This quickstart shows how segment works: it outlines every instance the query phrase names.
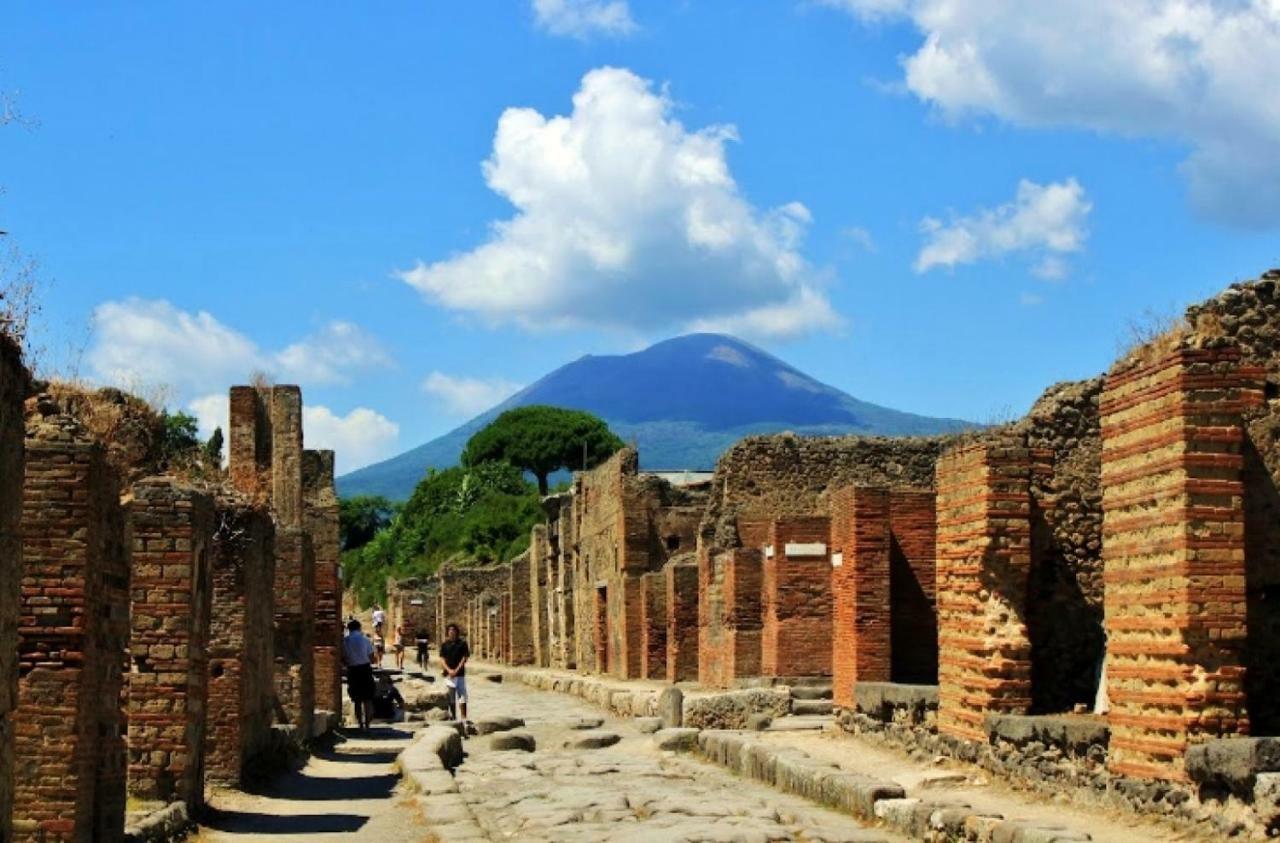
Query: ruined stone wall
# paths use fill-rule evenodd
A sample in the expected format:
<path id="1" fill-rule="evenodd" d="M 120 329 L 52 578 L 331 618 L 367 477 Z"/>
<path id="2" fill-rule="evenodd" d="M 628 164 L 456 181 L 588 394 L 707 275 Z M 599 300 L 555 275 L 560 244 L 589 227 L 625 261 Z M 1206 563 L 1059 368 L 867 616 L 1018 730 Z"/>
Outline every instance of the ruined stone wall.
<path id="1" fill-rule="evenodd" d="M 124 822 L 126 775 L 122 697 L 123 665 L 129 634 L 129 569 L 117 473 L 107 464 L 104 448 L 68 416 L 44 415 L 43 405 L 28 424 L 21 526 L 24 566 L 18 624 L 18 705 L 13 717 L 15 738 L 14 834 L 18 840 L 110 840 L 119 838 Z"/>
<path id="2" fill-rule="evenodd" d="M 829 676 L 831 672 L 833 622 L 831 580 L 828 552 L 830 530 L 829 519 L 824 516 L 793 517 L 774 520 L 763 564 L 762 588 L 761 671 L 763 675 L 791 677 Z"/>
<path id="3" fill-rule="evenodd" d="M 302 457 L 302 478 L 305 527 L 311 536 L 315 558 L 315 610 L 314 655 L 316 683 L 316 704 L 318 708 L 340 713 L 343 707 L 341 652 L 342 628 L 341 602 L 342 586 L 339 578 L 340 558 L 340 530 L 339 503 L 334 484 L 334 451 L 304 450 Z"/>
<path id="4" fill-rule="evenodd" d="M 17 673 L 18 625 L 22 578 L 22 549 L 21 545 L 22 491 L 24 471 L 24 431 L 23 406 L 28 378 L 17 345 L 0 332 L 0 840 L 12 840 L 14 768 L 14 728 L 13 715 L 18 699 Z"/>
<path id="5" fill-rule="evenodd" d="M 1026 713 L 1031 701 L 1031 647 L 1026 625 L 1027 584 L 1030 566 L 1030 453 L 1021 436 L 1000 432 L 948 452 L 939 461 L 937 487 L 937 567 L 939 659 L 939 730 L 952 736 L 976 740 L 985 739 L 984 718 L 989 712 Z"/>
<path id="6" fill-rule="evenodd" d="M 640 677 L 648 679 L 665 679 L 667 672 L 666 664 L 667 652 L 667 636 L 666 575 L 662 570 L 644 574 L 641 578 L 641 664 Z"/>
<path id="7" fill-rule="evenodd" d="M 553 538 L 555 550 L 549 579 L 550 599 L 554 606 L 555 665 L 570 669 L 578 667 L 581 650 L 577 629 L 578 619 L 586 617 L 579 614 L 578 593 L 575 589 L 582 563 L 577 551 L 578 526 L 572 519 L 573 509 L 571 497 L 561 496 L 557 521 L 558 528 Z"/>
<path id="8" fill-rule="evenodd" d="M 572 519 L 577 531 L 575 551 L 578 562 L 574 584 L 574 593 L 590 596 L 589 622 L 576 627 L 579 655 L 589 655 L 590 661 L 584 665 L 580 658 L 579 665 L 590 672 L 610 673 L 621 677 L 634 676 L 638 673 L 638 652 L 634 672 L 627 673 L 624 644 L 626 621 L 626 602 L 621 574 L 625 561 L 626 511 L 624 507 L 624 478 L 635 474 L 638 459 L 634 450 L 624 449 L 596 468 L 576 476 L 572 499 Z"/>
<path id="9" fill-rule="evenodd" d="M 698 568 L 690 553 L 670 560 L 663 570 L 666 584 L 667 630 L 666 680 L 672 682 L 693 680 L 698 678 L 699 653 L 698 649 L 699 623 Z"/>
<path id="10" fill-rule="evenodd" d="M 835 491 L 832 496 L 831 551 L 833 607 L 832 671 L 834 704 L 843 707 L 853 707 L 855 686 L 861 682 L 888 682 L 891 674 L 891 544 L 889 491 L 883 488 L 850 486 Z"/>
<path id="11" fill-rule="evenodd" d="M 205 768 L 208 782 L 228 787 L 241 787 L 247 763 L 268 747 L 274 715 L 274 650 L 273 639 L 275 560 L 275 526 L 268 509 L 234 493 L 218 498 L 212 547 L 212 603 L 209 648 L 208 715 L 205 742 Z"/>
<path id="12" fill-rule="evenodd" d="M 418 633 L 425 633 L 431 642 L 438 642 L 437 623 L 438 598 L 437 594 L 438 580 L 434 578 L 424 580 L 414 578 L 400 581 L 388 580 L 386 613 L 389 634 L 403 625 L 407 650 L 412 653 Z"/>
<path id="13" fill-rule="evenodd" d="M 1112 730 L 1109 769 L 1124 775 L 1185 780 L 1183 757 L 1189 745 L 1205 738 L 1249 731 L 1244 682 L 1247 636 L 1244 487 L 1244 413 L 1263 404 L 1263 369 L 1242 364 L 1237 350 L 1178 347 L 1154 359 L 1127 361 L 1109 373 L 1102 404 L 1104 507 L 1104 554 L 1107 581 L 1106 612 L 1108 633 L 1106 677 Z"/>
<path id="14" fill-rule="evenodd" d="M 531 605 L 530 632 L 533 665 L 540 667 L 551 667 L 551 649 L 549 635 L 554 615 L 550 608 L 550 598 L 547 585 L 549 572 L 551 568 L 552 545 L 548 536 L 549 525 L 538 524 L 532 528 L 530 540 L 527 588 Z M 550 522 L 554 526 L 558 526 L 558 516 Z"/>
<path id="15" fill-rule="evenodd" d="M 530 583 L 533 564 L 531 551 L 526 551 L 510 562 L 506 600 L 507 600 L 508 627 L 504 638 L 507 650 L 507 662 L 513 665 L 529 665 L 534 663 L 534 625 L 536 598 L 531 592 Z"/>
<path id="16" fill-rule="evenodd" d="M 208 692 L 208 650 L 211 614 L 211 547 L 214 530 L 214 504 L 210 497 L 168 477 L 144 479 L 134 484 L 128 508 L 128 542 L 131 549 L 132 583 L 130 670 L 127 679 L 128 709 L 128 791 L 131 797 L 164 802 L 182 801 L 194 812 L 203 802 L 205 733 Z"/>
<path id="17" fill-rule="evenodd" d="M 273 634 L 273 647 L 276 693 L 285 722 L 295 724 L 301 736 L 310 736 L 315 704 L 315 663 L 314 658 L 315 570 L 314 553 L 310 535 L 302 529 L 286 527 L 278 521 L 275 542 L 276 557 L 274 586 L 275 596 Z"/>

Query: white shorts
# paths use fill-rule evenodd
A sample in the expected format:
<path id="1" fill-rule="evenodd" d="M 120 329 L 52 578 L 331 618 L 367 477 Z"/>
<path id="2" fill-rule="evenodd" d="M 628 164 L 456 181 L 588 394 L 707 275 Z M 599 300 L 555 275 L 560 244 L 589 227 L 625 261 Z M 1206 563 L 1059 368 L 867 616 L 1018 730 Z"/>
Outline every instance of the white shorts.
<path id="1" fill-rule="evenodd" d="M 452 677 L 455 684 L 453 693 L 457 702 L 466 703 L 468 699 L 466 680 L 465 676 Z"/>

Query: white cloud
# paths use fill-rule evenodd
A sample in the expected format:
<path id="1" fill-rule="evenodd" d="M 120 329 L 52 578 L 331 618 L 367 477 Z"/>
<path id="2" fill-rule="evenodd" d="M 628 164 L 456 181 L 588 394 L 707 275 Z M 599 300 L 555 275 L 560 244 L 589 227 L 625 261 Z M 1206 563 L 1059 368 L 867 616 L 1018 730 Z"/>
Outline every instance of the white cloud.
<path id="1" fill-rule="evenodd" d="M 980 209 L 971 215 L 956 217 L 947 223 L 932 217 L 925 218 L 920 225 L 927 241 L 914 262 L 916 271 L 922 273 L 936 267 L 952 267 L 1015 253 L 1026 253 L 1037 260 L 1031 271 L 1040 277 L 1054 279 L 1064 278 L 1068 268 L 1062 256 L 1080 250 L 1087 236 L 1086 219 L 1092 207 L 1076 179 L 1042 185 L 1023 179 L 1019 184 L 1014 200 L 992 209 Z"/>
<path id="2" fill-rule="evenodd" d="M 874 253 L 878 251 L 877 245 L 872 235 L 868 229 L 858 226 L 849 226 L 841 229 L 840 233 L 843 238 L 859 247 L 863 250 L 870 253 Z"/>
<path id="3" fill-rule="evenodd" d="M 1280 3 L 1275 0 L 1056 0 L 1050 4 L 1013 0 L 826 0 L 826 4 L 875 20 L 897 15 L 909 18 L 925 38 L 919 49 L 903 61 L 907 88 L 952 118 L 985 113 L 1021 126 L 1074 127 L 1120 135 L 1154 137 L 1189 145 L 1191 153 L 1182 166 L 1194 205 L 1218 219 L 1244 225 L 1275 226 L 1280 213 L 1280 99 L 1274 95 L 1275 80 L 1280 77 Z"/>
<path id="4" fill-rule="evenodd" d="M 499 119 L 493 151 L 482 167 L 488 186 L 515 205 L 516 216 L 493 223 L 489 241 L 468 252 L 401 273 L 401 277 L 429 299 L 451 309 L 480 315 L 492 323 L 514 322 L 530 329 L 594 325 L 653 331 L 713 321 L 746 321 L 775 335 L 829 329 L 839 322 L 799 247 L 811 217 L 798 201 L 762 212 L 746 201 L 728 168 L 724 145 L 737 137 L 732 126 L 712 126 L 690 132 L 670 115 L 673 101 L 627 69 L 601 68 L 585 74 L 569 115 L 548 117 L 528 108 L 508 108 Z M 779 312 L 796 314 L 798 304 L 819 321 L 780 318 Z"/>
<path id="5" fill-rule="evenodd" d="M 564 35 L 584 39 L 596 34 L 614 37 L 623 37 L 631 34 L 637 29 L 626 0 L 533 0 L 532 5 L 537 25 L 554 35 Z"/>
<path id="6" fill-rule="evenodd" d="M 187 408 L 197 420 L 200 436 L 205 439 L 212 435 L 216 428 L 221 428 L 224 434 L 224 438 L 229 435 L 229 392 L 224 391 L 197 397 L 188 403 Z"/>
<path id="7" fill-rule="evenodd" d="M 363 407 L 357 407 L 344 416 L 338 415 L 323 405 L 303 405 L 303 422 L 304 444 L 311 449 L 331 449 L 335 451 L 335 474 L 343 474 L 390 456 L 395 452 L 399 434 L 399 426 L 376 411 Z"/>
<path id="8" fill-rule="evenodd" d="M 432 371 L 422 383 L 423 390 L 442 401 L 448 415 L 471 417 L 487 410 L 518 391 L 522 385 L 501 378 L 483 379 L 451 376 L 438 371 Z"/>
<path id="9" fill-rule="evenodd" d="M 132 390 L 166 385 L 184 395 L 204 393 L 215 387 L 246 381 L 255 370 L 266 370 L 285 380 L 314 385 L 349 383 L 354 374 L 392 365 L 390 360 L 375 339 L 350 322 L 333 321 L 316 333 L 277 352 L 264 351 L 252 340 L 203 311 L 192 314 L 162 300 L 130 299 L 99 304 L 93 314 L 93 341 L 87 357 L 97 378 Z"/>
<path id="10" fill-rule="evenodd" d="M 350 384 L 352 373 L 388 367 L 392 362 L 375 338 L 352 323 L 334 320 L 317 333 L 287 347 L 275 355 L 275 361 L 280 370 L 291 379 L 314 384 Z"/>

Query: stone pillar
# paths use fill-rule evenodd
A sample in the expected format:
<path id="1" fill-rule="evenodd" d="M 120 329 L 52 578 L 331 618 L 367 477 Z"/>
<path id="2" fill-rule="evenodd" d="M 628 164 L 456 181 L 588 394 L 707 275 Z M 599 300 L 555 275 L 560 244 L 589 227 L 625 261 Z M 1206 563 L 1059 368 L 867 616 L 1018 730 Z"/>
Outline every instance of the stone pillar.
<path id="1" fill-rule="evenodd" d="M 535 664 L 535 633 L 533 627 L 536 620 L 536 597 L 531 590 L 533 564 L 531 551 L 526 551 L 515 558 L 510 565 L 508 575 L 509 625 L 507 645 L 509 662 L 514 665 L 526 665 Z"/>
<path id="2" fill-rule="evenodd" d="M 641 575 L 641 604 L 640 608 L 642 632 L 640 677 L 648 679 L 666 679 L 667 637 L 666 584 L 665 571 L 660 570 Z"/>
<path id="3" fill-rule="evenodd" d="M 117 476 L 106 460 L 104 449 L 67 416 L 34 418 L 27 429 L 24 493 L 21 526 L 24 566 L 18 624 L 18 704 L 15 714 L 15 783 L 13 817 L 15 839 L 29 841 L 118 841 L 123 835 L 126 779 L 122 700 L 123 666 L 129 635 L 128 599 L 130 574 Z"/>
<path id="4" fill-rule="evenodd" d="M 270 401 L 272 504 L 279 526 L 286 528 L 302 528 L 304 523 L 302 473 L 303 451 L 302 407 L 301 391 L 297 386 L 278 385 L 271 388 Z"/>
<path id="5" fill-rule="evenodd" d="M 24 471 L 24 439 L 23 402 L 27 384 L 27 373 L 22 364 L 20 349 L 6 336 L 0 335 L 0 840 L 12 840 L 14 769 L 14 725 L 12 717 L 18 701 L 17 666 L 19 610 L 23 575 L 21 542 L 22 490 Z"/>
<path id="6" fill-rule="evenodd" d="M 696 551 L 696 562 L 698 574 L 698 649 L 698 683 L 708 687 L 717 687 L 721 685 L 723 673 L 724 633 L 723 569 L 719 563 L 718 554 L 710 547 L 709 537 L 701 536 Z"/>
<path id="7" fill-rule="evenodd" d="M 192 814 L 203 804 L 204 754 L 208 688 L 207 659 L 211 605 L 210 553 L 214 526 L 213 502 L 209 497 L 165 476 L 135 482 L 128 510 L 128 541 L 131 548 L 132 586 L 130 664 L 128 679 L 128 790 L 130 797 L 149 801 L 186 803 Z"/>
<path id="8" fill-rule="evenodd" d="M 285 721 L 296 726 L 300 739 L 310 739 L 315 703 L 314 639 L 315 621 L 315 563 L 310 534 L 301 529 L 284 527 L 278 523 L 276 533 L 275 598 L 273 636 L 276 693 Z"/>
<path id="9" fill-rule="evenodd" d="M 1242 412 L 1263 403 L 1262 370 L 1240 365 L 1236 349 L 1182 349 L 1155 359 L 1119 367 L 1108 375 L 1101 402 L 1104 564 L 1107 643 L 1106 677 L 1111 733 L 1109 768 L 1120 775 L 1185 781 L 1184 754 L 1189 745 L 1207 738 L 1249 733 L 1244 690 L 1246 623 Z"/>
<path id="10" fill-rule="evenodd" d="M 303 454 L 303 485 L 306 528 L 311 535 L 315 559 L 315 610 L 314 651 L 317 707 L 340 714 L 343 709 L 341 659 L 342 624 L 341 607 L 342 586 L 339 580 L 340 552 L 340 532 L 339 503 L 334 484 L 334 452 L 330 450 L 305 450 Z"/>
<path id="11" fill-rule="evenodd" d="M 697 680 L 699 672 L 699 611 L 698 566 L 694 564 L 669 564 L 665 567 L 667 634 L 666 680 L 672 682 Z"/>
<path id="12" fill-rule="evenodd" d="M 892 540 L 890 529 L 890 494 L 885 488 L 851 487 L 837 489 L 831 496 L 832 529 L 831 566 L 834 624 L 832 667 L 834 704 L 853 708 L 857 682 L 890 682 L 891 646 L 890 593 L 890 557 Z"/>
<path id="13" fill-rule="evenodd" d="M 268 510 L 237 495 L 218 499 L 212 548 L 212 606 L 209 648 L 208 715 L 205 743 L 205 766 L 207 781 L 226 787 L 241 788 L 247 763 L 269 745 L 274 714 L 274 652 L 273 645 L 275 538 L 274 523 Z"/>
<path id="14" fill-rule="evenodd" d="M 1023 438 L 1009 435 L 946 451 L 937 464 L 937 543 L 939 659 L 939 731 L 958 737 L 985 742 L 984 716 L 988 713 L 1025 713 L 1030 705 L 1030 645 L 1025 618 L 1030 555 L 1029 453 Z"/>
<path id="15" fill-rule="evenodd" d="M 269 414 L 262 392 L 254 386 L 232 386 L 230 392 L 228 447 L 230 481 L 234 488 L 250 497 L 269 496 L 271 487 L 269 480 L 271 457 L 270 453 Z"/>
<path id="16" fill-rule="evenodd" d="M 764 550 L 757 548 L 736 548 L 722 554 L 718 563 L 723 571 L 723 596 L 725 609 L 724 630 L 724 647 L 721 684 L 732 687 L 738 679 L 761 676 L 763 671 L 764 610 L 763 600 L 764 576 Z"/>
<path id="17" fill-rule="evenodd" d="M 546 591 L 546 580 L 550 550 L 547 525 L 538 524 L 532 527 L 529 550 L 528 587 L 531 603 L 530 635 L 533 653 L 533 665 L 547 668 L 550 664 L 550 650 L 548 638 L 550 618 L 547 611 L 548 603 Z"/>
<path id="18" fill-rule="evenodd" d="M 761 655 L 761 673 L 767 676 L 829 676 L 831 671 L 833 618 L 829 556 L 829 519 L 824 516 L 803 516 L 774 520 L 763 564 L 762 592 L 763 616 Z"/>

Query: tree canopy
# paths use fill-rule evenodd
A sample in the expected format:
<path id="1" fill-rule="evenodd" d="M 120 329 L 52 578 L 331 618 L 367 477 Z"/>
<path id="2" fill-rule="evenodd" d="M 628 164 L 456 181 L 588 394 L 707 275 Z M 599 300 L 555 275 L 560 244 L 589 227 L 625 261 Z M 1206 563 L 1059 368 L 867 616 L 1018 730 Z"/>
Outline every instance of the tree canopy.
<path id="1" fill-rule="evenodd" d="M 487 426 L 472 436 L 462 454 L 462 464 L 469 467 L 496 460 L 505 462 L 531 473 L 537 478 L 539 493 L 545 495 L 548 491 L 548 475 L 560 469 L 587 469 L 599 464 L 625 445 L 601 419 L 587 412 L 544 405 L 531 405 L 506 411 Z"/>
<path id="2" fill-rule="evenodd" d="M 378 531 L 389 526 L 397 509 L 396 505 L 383 496 L 363 495 L 340 500 L 340 540 L 343 551 L 357 549 L 369 543 Z"/>

